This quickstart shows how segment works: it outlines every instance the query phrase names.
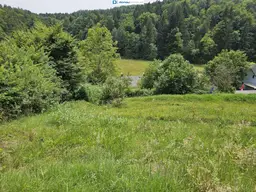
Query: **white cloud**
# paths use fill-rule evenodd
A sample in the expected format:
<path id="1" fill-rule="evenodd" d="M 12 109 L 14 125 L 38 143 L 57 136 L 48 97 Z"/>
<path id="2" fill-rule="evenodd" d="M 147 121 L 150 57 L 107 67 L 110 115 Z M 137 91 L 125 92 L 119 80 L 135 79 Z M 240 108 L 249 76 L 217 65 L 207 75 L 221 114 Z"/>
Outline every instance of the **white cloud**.
<path id="1" fill-rule="evenodd" d="M 17 7 L 32 11 L 32 12 L 39 13 L 47 13 L 45 12 L 52 13 L 60 12 L 65 13 L 69 13 L 80 10 L 104 9 L 110 8 L 115 6 L 112 4 L 112 0 L 0 0 L 0 4 L 5 4 L 13 7 Z M 145 2 L 152 2 L 155 0 L 145 0 Z"/>

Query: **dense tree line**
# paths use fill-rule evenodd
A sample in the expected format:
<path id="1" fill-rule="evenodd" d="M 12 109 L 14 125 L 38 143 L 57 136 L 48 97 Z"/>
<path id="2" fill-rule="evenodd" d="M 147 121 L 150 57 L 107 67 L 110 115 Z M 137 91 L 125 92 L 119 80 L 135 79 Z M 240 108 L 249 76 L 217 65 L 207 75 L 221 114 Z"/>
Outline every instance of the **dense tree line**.
<path id="1" fill-rule="evenodd" d="M 86 39 L 89 29 L 99 23 L 105 26 L 111 31 L 113 39 L 118 42 L 118 51 L 122 57 L 128 58 L 152 60 L 156 58 L 161 59 L 167 58 L 170 54 L 179 53 L 192 63 L 205 63 L 213 58 L 224 49 L 233 50 L 240 50 L 245 51 L 251 61 L 256 58 L 256 46 L 254 42 L 256 41 L 256 2 L 253 0 L 165 0 L 149 4 L 134 6 L 121 7 L 107 10 L 80 11 L 70 14 L 44 14 L 36 15 L 29 12 L 18 9 L 12 9 L 7 6 L 0 8 L 0 34 L 9 34 L 12 30 L 31 27 L 35 20 L 40 20 L 49 27 L 59 22 L 63 23 L 64 30 L 68 32 L 77 39 L 82 40 Z"/>
<path id="2" fill-rule="evenodd" d="M 14 31 L 18 30 L 22 30 L 27 29 L 33 26 L 35 21 L 36 21 L 38 16 L 37 15 L 25 10 L 12 8 L 9 6 L 4 5 L 3 7 L 0 3 L 0 40 L 4 39 L 5 37 L 9 35 Z"/>
<path id="3" fill-rule="evenodd" d="M 245 51 L 251 61 L 256 58 L 256 47 L 254 42 L 256 41 L 256 28 L 255 24 L 256 18 L 256 2 L 252 0 L 166 0 L 149 4 L 116 8 L 108 10 L 92 11 L 81 11 L 71 14 L 41 15 L 45 18 L 52 18 L 62 21 L 65 29 L 77 38 L 81 40 L 85 39 L 89 28 L 99 23 L 105 25 L 112 33 L 113 39 L 118 42 L 118 51 L 124 58 L 144 59 L 151 60 L 157 58 L 164 59 L 174 53 L 180 53 L 192 63 L 205 63 L 213 58 L 224 49 Z"/>

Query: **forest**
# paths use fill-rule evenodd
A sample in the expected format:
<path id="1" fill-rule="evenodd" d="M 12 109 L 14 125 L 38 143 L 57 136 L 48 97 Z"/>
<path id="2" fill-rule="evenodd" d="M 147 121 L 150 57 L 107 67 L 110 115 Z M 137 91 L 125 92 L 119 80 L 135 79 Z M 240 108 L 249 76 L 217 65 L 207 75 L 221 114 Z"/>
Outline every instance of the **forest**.
<path id="1" fill-rule="evenodd" d="M 127 6 L 115 8 L 107 10 L 79 11 L 71 14 L 42 14 L 38 15 L 19 9 L 14 9 L 7 6 L 0 7 L 0 37 L 2 38 L 17 29 L 24 29 L 33 27 L 35 21 L 40 21 L 49 27 L 60 22 L 63 26 L 64 30 L 70 34 L 78 40 L 82 40 L 86 39 L 89 29 L 99 23 L 107 28 L 111 33 L 114 41 L 118 41 L 118 52 L 122 58 L 151 60 L 158 59 L 162 60 L 174 53 L 179 53 L 192 63 L 203 64 L 210 60 L 224 49 L 244 51 L 250 60 L 254 60 L 256 56 L 256 27 L 255 23 L 256 15 L 256 2 L 252 0 L 165 0 L 149 4 L 133 6 Z"/>

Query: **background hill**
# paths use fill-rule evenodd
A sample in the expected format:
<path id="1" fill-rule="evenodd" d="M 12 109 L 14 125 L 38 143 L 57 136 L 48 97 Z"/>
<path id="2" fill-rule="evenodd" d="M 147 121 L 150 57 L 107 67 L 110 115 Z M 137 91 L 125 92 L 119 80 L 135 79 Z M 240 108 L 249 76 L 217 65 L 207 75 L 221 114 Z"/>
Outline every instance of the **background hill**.
<path id="1" fill-rule="evenodd" d="M 65 30 L 80 40 L 86 39 L 89 28 L 99 23 L 107 27 L 112 33 L 113 39 L 118 41 L 118 51 L 122 57 L 130 59 L 142 59 L 151 60 L 157 58 L 164 59 L 172 53 L 181 53 L 188 60 L 193 63 L 204 63 L 210 60 L 224 49 L 240 50 L 245 51 L 251 61 L 256 58 L 256 28 L 255 24 L 256 8 L 256 2 L 251 0 L 165 0 L 162 2 L 157 2 L 149 4 L 135 6 L 121 7 L 108 10 L 80 11 L 70 14 L 43 14 L 37 15 L 20 9 L 16 9 L 5 6 L 0 8 L 0 30 L 1 38 L 15 30 L 20 29 L 26 29 L 32 27 L 35 20 L 40 20 L 49 26 L 62 21 Z"/>

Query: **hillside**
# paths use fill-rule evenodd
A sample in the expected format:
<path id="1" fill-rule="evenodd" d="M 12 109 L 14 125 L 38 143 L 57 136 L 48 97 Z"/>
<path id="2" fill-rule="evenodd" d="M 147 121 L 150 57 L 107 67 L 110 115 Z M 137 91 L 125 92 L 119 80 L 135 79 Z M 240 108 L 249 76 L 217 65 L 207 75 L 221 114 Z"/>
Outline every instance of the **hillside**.
<path id="1" fill-rule="evenodd" d="M 127 99 L 124 106 L 120 108 L 113 108 L 109 106 L 97 106 L 84 102 L 70 102 L 59 106 L 44 114 L 21 119 L 0 125 L 0 190 L 5 192 L 26 191 L 247 191 L 254 191 L 256 186 L 256 166 L 255 162 L 256 156 L 256 97 L 252 95 L 245 96 L 239 95 L 206 95 L 202 96 L 188 95 L 186 96 L 161 96 Z"/>
<path id="2" fill-rule="evenodd" d="M 5 37 L 9 35 L 14 31 L 19 30 L 24 30 L 33 27 L 35 21 L 38 20 L 39 20 L 37 15 L 25 10 L 13 8 L 8 6 L 2 6 L 0 3 L 0 40 L 4 39 Z"/>
<path id="3" fill-rule="evenodd" d="M 7 6 L 0 8 L 0 37 L 3 34 L 10 34 L 13 30 L 30 28 L 35 20 L 39 20 L 48 26 L 53 25 L 59 22 L 63 24 L 64 29 L 79 40 L 83 40 L 87 37 L 89 29 L 99 23 L 108 28 L 111 32 L 114 40 L 118 42 L 118 51 L 122 57 L 130 59 L 148 60 L 152 60 L 156 58 L 164 59 L 174 53 L 180 53 L 188 60 L 192 63 L 204 64 L 213 58 L 224 49 L 233 50 L 241 50 L 245 52 L 252 61 L 256 59 L 256 49 L 255 45 L 256 35 L 256 16 L 255 1 L 251 0 L 236 1 L 232 0 L 165 0 L 149 4 L 134 6 L 127 6 L 106 10 L 80 11 L 70 14 L 44 14 L 36 15 L 29 12 L 18 9 L 13 9 Z"/>

